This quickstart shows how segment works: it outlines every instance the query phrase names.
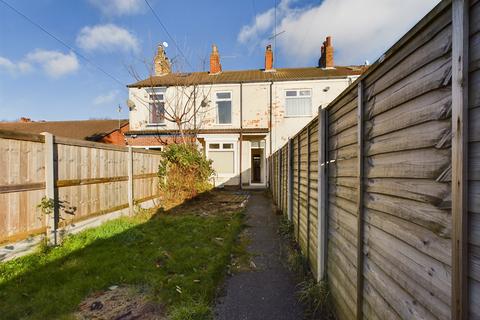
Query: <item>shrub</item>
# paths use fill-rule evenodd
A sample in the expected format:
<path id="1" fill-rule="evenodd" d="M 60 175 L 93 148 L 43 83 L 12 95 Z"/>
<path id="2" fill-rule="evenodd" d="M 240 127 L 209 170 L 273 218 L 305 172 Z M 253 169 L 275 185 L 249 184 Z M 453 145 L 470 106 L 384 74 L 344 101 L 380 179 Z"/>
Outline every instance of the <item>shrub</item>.
<path id="1" fill-rule="evenodd" d="M 162 160 L 159 166 L 158 175 L 160 179 L 160 187 L 166 200 L 177 202 L 193 197 L 202 192 L 209 190 L 212 186 L 209 180 L 213 174 L 212 161 L 207 159 L 203 153 L 193 144 L 171 144 L 162 151 Z"/>

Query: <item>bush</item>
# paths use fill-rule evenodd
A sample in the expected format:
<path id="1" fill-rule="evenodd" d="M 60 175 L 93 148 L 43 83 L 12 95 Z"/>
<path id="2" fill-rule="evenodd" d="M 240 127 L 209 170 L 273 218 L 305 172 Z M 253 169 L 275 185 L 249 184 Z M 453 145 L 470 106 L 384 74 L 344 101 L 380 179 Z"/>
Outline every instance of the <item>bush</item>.
<path id="1" fill-rule="evenodd" d="M 181 202 L 185 199 L 191 198 L 202 192 L 209 190 L 212 186 L 209 180 L 213 174 L 212 161 L 207 159 L 197 148 L 194 144 L 171 144 L 162 151 L 162 160 L 159 166 L 158 175 L 160 179 L 160 187 L 164 196 L 167 201 Z"/>

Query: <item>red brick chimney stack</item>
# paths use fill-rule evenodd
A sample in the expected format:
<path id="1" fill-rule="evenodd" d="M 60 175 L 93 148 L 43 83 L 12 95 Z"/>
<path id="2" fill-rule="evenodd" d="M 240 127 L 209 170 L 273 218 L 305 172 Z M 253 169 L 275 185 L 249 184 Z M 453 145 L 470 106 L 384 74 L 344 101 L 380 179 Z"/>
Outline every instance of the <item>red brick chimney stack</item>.
<path id="1" fill-rule="evenodd" d="M 212 46 L 212 51 L 210 57 L 210 74 L 217 74 L 221 72 L 222 70 L 222 68 L 220 62 L 220 58 L 217 46 L 214 43 Z"/>
<path id="2" fill-rule="evenodd" d="M 274 56 L 273 58 L 273 53 L 271 45 L 270 44 L 266 46 L 265 57 L 265 71 L 272 71 L 273 69 L 273 62 Z"/>
<path id="3" fill-rule="evenodd" d="M 331 36 L 327 36 L 325 42 L 324 40 L 323 45 L 321 49 L 321 56 L 319 62 L 319 67 L 324 68 L 333 68 L 334 66 L 334 49 L 332 45 L 332 41 Z"/>

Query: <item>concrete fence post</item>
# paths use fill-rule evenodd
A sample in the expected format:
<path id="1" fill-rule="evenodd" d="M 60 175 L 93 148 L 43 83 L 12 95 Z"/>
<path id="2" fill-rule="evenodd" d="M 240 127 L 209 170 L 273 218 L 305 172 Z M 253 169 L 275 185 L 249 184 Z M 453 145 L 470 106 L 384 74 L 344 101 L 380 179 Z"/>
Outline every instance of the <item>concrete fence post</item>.
<path id="1" fill-rule="evenodd" d="M 300 228 L 301 216 L 300 212 L 301 204 L 301 191 L 300 193 L 301 185 L 301 159 L 302 161 L 301 154 L 301 135 L 300 132 L 297 136 L 297 189 L 297 240 L 300 241 Z"/>
<path id="2" fill-rule="evenodd" d="M 323 281 L 326 277 L 327 255 L 327 222 L 328 180 L 327 166 L 328 162 L 327 153 L 327 143 L 328 139 L 327 130 L 327 111 L 319 106 L 318 115 L 318 167 L 317 190 L 317 198 L 318 204 L 317 208 L 318 212 L 317 227 L 317 255 L 318 259 L 317 274 L 317 281 Z"/>
<path id="3" fill-rule="evenodd" d="M 279 149 L 278 153 L 277 151 L 278 165 L 278 188 L 277 202 L 277 206 L 281 209 L 281 199 L 282 181 L 282 164 L 281 149 Z"/>
<path id="4" fill-rule="evenodd" d="M 55 159 L 54 136 L 50 133 L 42 133 L 45 137 L 44 146 L 45 178 L 45 197 L 53 203 L 53 212 L 46 217 L 46 235 L 48 244 L 53 245 L 58 245 L 58 234 L 59 208 L 59 204 L 57 195 L 55 191 L 55 182 L 56 178 L 55 169 Z"/>
<path id="5" fill-rule="evenodd" d="M 287 214 L 289 221 L 292 221 L 293 217 L 293 143 L 292 139 L 289 138 L 288 142 L 287 161 Z"/>
<path id="6" fill-rule="evenodd" d="M 361 79 L 358 84 L 357 92 L 357 169 L 358 173 L 357 190 L 357 285 L 357 298 L 356 315 L 357 319 L 363 319 L 363 306 L 364 268 L 364 254 L 363 250 L 364 244 L 364 209 L 363 205 L 364 187 L 364 101 L 364 87 L 363 82 Z"/>
<path id="7" fill-rule="evenodd" d="M 312 126 L 308 125 L 307 130 L 307 205 L 307 260 L 310 264 L 310 245 L 311 240 L 310 238 L 311 228 L 310 224 L 311 220 L 310 199 L 311 191 L 311 179 L 310 175 L 311 171 L 311 154 L 310 156 L 311 150 L 311 127 Z"/>
<path id="8" fill-rule="evenodd" d="M 128 149 L 128 159 L 127 163 L 128 167 L 127 172 L 128 170 L 128 196 L 129 214 L 132 215 L 134 214 L 134 195 L 133 174 L 133 150 L 131 146 L 129 146 Z"/>

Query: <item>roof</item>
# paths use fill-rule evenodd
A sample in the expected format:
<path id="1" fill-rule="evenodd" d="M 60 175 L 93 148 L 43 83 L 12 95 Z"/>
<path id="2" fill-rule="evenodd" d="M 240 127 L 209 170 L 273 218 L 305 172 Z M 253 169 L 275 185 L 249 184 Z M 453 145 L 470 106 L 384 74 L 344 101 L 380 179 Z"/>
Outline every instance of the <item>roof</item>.
<path id="1" fill-rule="evenodd" d="M 119 120 L 78 120 L 76 121 L 53 121 L 31 122 L 0 122 L 0 129 L 21 132 L 39 134 L 39 133 L 48 132 L 54 135 L 69 138 L 93 141 L 98 141 L 105 136 L 111 133 L 119 128 Z M 124 120 L 120 120 L 120 126 L 122 127 L 128 124 L 128 120 L 122 119 Z"/>
<path id="2" fill-rule="evenodd" d="M 217 74 L 211 74 L 207 72 L 174 73 L 157 76 L 153 76 L 129 85 L 127 87 L 150 87 L 188 85 L 209 84 L 239 83 L 252 82 L 289 81 L 327 79 L 342 78 L 349 76 L 357 76 L 361 74 L 366 70 L 366 66 L 337 66 L 333 68 L 308 67 L 304 68 L 280 68 L 273 71 L 266 72 L 262 69 L 250 70 L 228 71 L 223 71 Z"/>

